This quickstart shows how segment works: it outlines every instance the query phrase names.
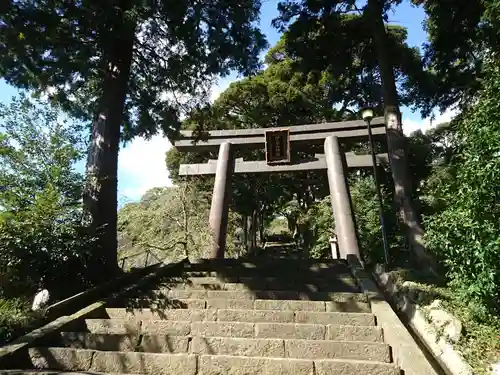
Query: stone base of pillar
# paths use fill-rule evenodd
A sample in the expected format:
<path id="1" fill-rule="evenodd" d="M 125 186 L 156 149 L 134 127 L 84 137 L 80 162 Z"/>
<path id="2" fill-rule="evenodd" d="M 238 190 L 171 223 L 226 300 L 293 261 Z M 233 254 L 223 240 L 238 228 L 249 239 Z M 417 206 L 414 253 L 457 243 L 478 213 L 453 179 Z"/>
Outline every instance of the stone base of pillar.
<path id="1" fill-rule="evenodd" d="M 330 237 L 329 242 L 331 251 L 332 259 L 341 259 L 341 256 L 339 252 L 338 242 L 336 237 Z"/>

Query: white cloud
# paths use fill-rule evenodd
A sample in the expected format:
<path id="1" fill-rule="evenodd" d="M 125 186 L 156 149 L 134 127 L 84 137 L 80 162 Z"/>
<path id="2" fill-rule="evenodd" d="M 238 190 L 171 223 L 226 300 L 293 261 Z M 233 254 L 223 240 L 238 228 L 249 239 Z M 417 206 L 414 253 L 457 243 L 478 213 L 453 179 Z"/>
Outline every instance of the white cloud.
<path id="1" fill-rule="evenodd" d="M 173 184 L 169 177 L 165 162 L 165 154 L 172 146 L 168 140 L 158 135 L 147 141 L 141 137 L 135 139 L 120 150 L 118 168 L 118 195 L 119 207 L 129 202 L 138 201 L 145 192 L 154 187 L 173 186 Z M 211 101 L 216 100 L 219 96 L 236 78 L 228 77 L 227 78 L 218 80 L 211 90 Z M 168 94 L 164 94 L 164 99 L 170 98 Z"/>
<path id="2" fill-rule="evenodd" d="M 168 140 L 160 135 L 152 137 L 149 141 L 142 138 L 135 139 L 120 150 L 118 166 L 118 194 L 120 202 L 135 201 L 139 199 L 148 190 L 154 187 L 172 186 L 172 182 L 169 177 L 168 171 L 165 162 L 165 154 L 172 146 Z"/>
<path id="3" fill-rule="evenodd" d="M 408 117 L 403 113 L 403 117 L 402 121 L 403 127 L 403 131 L 405 135 L 409 135 L 416 130 L 420 130 L 425 133 L 428 130 L 442 123 L 451 121 L 458 113 L 458 111 L 454 109 L 447 109 L 444 113 L 436 115 L 435 119 L 431 121 L 430 118 L 418 120 L 415 120 Z"/>

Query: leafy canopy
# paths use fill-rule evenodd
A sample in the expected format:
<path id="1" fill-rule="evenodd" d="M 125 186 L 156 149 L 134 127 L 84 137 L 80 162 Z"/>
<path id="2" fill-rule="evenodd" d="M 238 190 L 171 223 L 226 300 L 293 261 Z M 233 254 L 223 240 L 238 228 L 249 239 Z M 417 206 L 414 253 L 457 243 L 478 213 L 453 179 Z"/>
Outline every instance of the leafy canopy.
<path id="1" fill-rule="evenodd" d="M 124 138 L 129 139 L 136 135 L 152 136 L 161 130 L 168 135 L 176 131 L 181 113 L 188 112 L 205 98 L 212 79 L 218 74 L 225 75 L 234 70 L 247 74 L 259 67 L 259 52 L 267 46 L 264 37 L 256 27 L 261 4 L 259 0 L 228 1 L 220 0 L 205 2 L 189 0 L 158 0 L 143 2 L 124 0 L 117 2 L 105 2 L 98 0 L 86 0 L 82 2 L 69 2 L 65 0 L 38 0 L 29 2 L 10 1 L 0 16 L 0 76 L 15 86 L 40 90 L 56 88 L 51 97 L 68 112 L 88 119 L 94 115 L 100 103 L 107 64 L 121 58 L 119 48 L 129 48 L 120 44 L 125 25 L 129 25 L 133 31 L 133 56 L 125 105 Z"/>
<path id="2" fill-rule="evenodd" d="M 74 164 L 82 158 L 85 146 L 79 127 L 58 117 L 57 111 L 38 101 L 31 101 L 24 95 L 7 105 L 0 105 L 0 185 L 2 189 L 0 196 L 0 267 L 5 273 L 7 284 L 2 290 L 4 294 L 23 294 L 33 292 L 42 276 L 50 283 L 58 278 L 68 283 L 81 283 L 80 275 L 86 264 L 86 252 L 91 240 L 81 226 L 81 197 L 83 176 L 74 170 Z"/>
<path id="3" fill-rule="evenodd" d="M 485 71 L 487 77 L 483 82 L 484 90 L 480 95 L 477 102 L 471 109 L 464 112 L 456 121 L 457 133 L 456 137 L 457 153 L 452 161 L 452 168 L 448 169 L 450 178 L 434 181 L 432 193 L 433 197 L 444 209 L 427 218 L 427 243 L 443 260 L 447 267 L 450 279 L 467 301 L 473 301 L 477 310 L 484 309 L 498 310 L 500 299 L 500 235 L 500 206 L 498 185 L 500 186 L 500 124 L 497 114 L 500 110 L 500 66 L 491 60 Z"/>
<path id="4" fill-rule="evenodd" d="M 367 6 L 351 0 L 338 1 L 322 0 L 317 1 L 299 0 L 291 0 L 279 2 L 280 14 L 272 23 L 286 34 L 286 51 L 293 57 L 297 70 L 321 79 L 327 75 L 330 81 L 325 83 L 330 86 L 330 101 L 332 106 L 338 102 L 342 107 L 356 111 L 368 104 L 383 112 L 382 103 L 382 83 L 376 46 L 373 36 L 373 17 L 368 12 Z M 424 95 L 420 90 L 420 83 L 424 74 L 419 49 L 410 47 L 406 42 L 407 32 L 405 28 L 393 25 L 386 25 L 387 37 L 387 53 L 390 57 L 399 91 L 400 104 L 407 105 L 414 103 L 416 97 Z M 384 1 L 384 17 L 390 8 L 401 1 Z"/>

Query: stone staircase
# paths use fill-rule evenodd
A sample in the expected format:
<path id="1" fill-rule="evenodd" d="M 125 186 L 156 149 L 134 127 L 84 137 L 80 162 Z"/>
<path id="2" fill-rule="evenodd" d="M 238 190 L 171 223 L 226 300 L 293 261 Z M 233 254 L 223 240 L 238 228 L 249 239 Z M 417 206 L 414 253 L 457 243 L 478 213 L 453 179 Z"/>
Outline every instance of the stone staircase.
<path id="1" fill-rule="evenodd" d="M 362 292 L 344 260 L 309 260 L 271 259 L 263 257 L 255 260 L 232 259 L 201 261 L 184 265 L 184 269 L 140 290 L 136 290 L 119 300 L 115 300 L 99 313 L 44 341 L 43 345 L 29 349 L 28 359 L 19 366 L 24 370 L 0 370 L 0 374 L 61 374 L 65 372 L 86 373 L 173 375 L 259 374 L 280 375 L 354 375 L 401 375 L 400 369 L 392 362 L 391 347 L 384 342 L 384 332 L 377 324 L 366 295 Z"/>

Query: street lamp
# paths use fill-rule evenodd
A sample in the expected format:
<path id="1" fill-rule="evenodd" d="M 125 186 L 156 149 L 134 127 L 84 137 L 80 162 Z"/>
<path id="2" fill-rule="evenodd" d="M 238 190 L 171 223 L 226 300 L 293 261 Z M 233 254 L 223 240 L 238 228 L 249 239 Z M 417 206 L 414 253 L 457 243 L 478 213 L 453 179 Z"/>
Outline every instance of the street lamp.
<path id="1" fill-rule="evenodd" d="M 370 123 L 374 116 L 374 112 L 372 108 L 368 107 L 366 107 L 361 110 L 361 115 L 364 121 L 365 120 L 368 124 L 369 129 L 370 127 Z"/>
<path id="2" fill-rule="evenodd" d="M 361 115 L 363 119 L 367 124 L 368 133 L 373 167 L 373 177 L 378 198 L 379 204 L 379 216 L 380 220 L 384 251 L 385 261 L 386 265 L 390 264 L 389 263 L 389 255 L 388 242 L 385 227 L 383 211 L 383 204 L 378 177 L 377 169 L 377 165 L 372 134 L 371 122 L 374 117 L 374 111 L 371 107 L 366 107 L 361 110 Z"/>

